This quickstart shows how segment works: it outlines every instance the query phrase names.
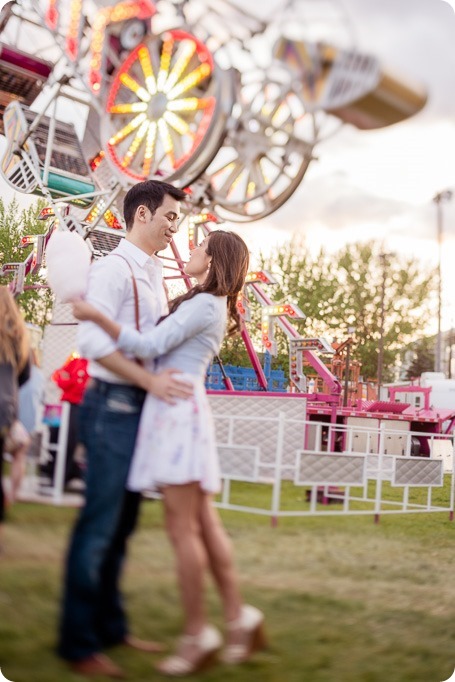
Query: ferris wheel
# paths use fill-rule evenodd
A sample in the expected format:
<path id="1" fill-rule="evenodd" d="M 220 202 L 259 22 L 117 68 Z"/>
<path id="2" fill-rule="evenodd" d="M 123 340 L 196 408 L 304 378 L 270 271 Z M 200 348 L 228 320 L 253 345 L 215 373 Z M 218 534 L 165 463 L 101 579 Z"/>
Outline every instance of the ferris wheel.
<path id="1" fill-rule="evenodd" d="M 15 290 L 19 292 L 28 273 L 39 271 L 48 238 L 55 226 L 80 232 L 96 257 L 110 252 L 124 232 L 119 206 L 125 191 L 136 182 L 152 178 L 169 181 L 187 190 L 189 198 L 184 207 L 190 245 L 198 228 L 207 231 L 221 221 L 247 222 L 264 218 L 279 209 L 296 191 L 313 159 L 316 145 L 348 116 L 350 102 L 360 100 L 377 86 L 381 74 L 375 58 L 355 54 L 349 23 L 335 0 L 291 0 L 276 3 L 269 16 L 257 16 L 233 0 L 161 0 L 156 5 L 150 0 L 122 0 L 110 5 L 103 0 L 19 0 L 7 3 L 0 15 L 0 132 L 5 136 L 0 172 L 7 183 L 18 192 L 43 195 L 49 203 L 49 227 L 24 263 L 3 264 L 2 274 L 13 273 Z M 263 289 L 268 275 L 253 272 L 246 286 L 262 306 L 262 342 L 268 351 L 274 350 L 273 326 L 276 322 L 291 340 L 302 338 L 290 320 L 304 316 L 294 305 L 275 306 Z M 163 256 L 167 277 L 183 276 L 184 259 L 175 245 Z M 245 325 L 244 337 L 262 386 L 265 381 Z M 291 377 L 298 389 L 305 388 L 305 376 L 299 372 Z M 40 58 L 26 48 L 39 43 Z M 238 303 L 244 312 L 248 296 Z"/>
<path id="2" fill-rule="evenodd" d="M 121 191 L 112 199 L 107 191 L 114 177 L 123 190 L 134 182 L 149 178 L 161 178 L 186 188 L 202 177 L 205 206 L 231 220 L 249 221 L 264 217 L 278 209 L 298 187 L 313 157 L 313 149 L 321 137 L 320 116 L 328 102 L 309 101 L 302 83 L 302 72 L 307 81 L 320 72 L 319 54 L 295 66 L 289 58 L 289 46 L 312 53 L 306 34 L 319 41 L 324 27 L 332 38 L 333 26 L 343 27 L 334 2 L 287 1 L 283 8 L 277 7 L 274 18 L 259 19 L 229 0 L 187 0 L 183 2 L 160 1 L 158 8 L 149 0 L 124 0 L 110 7 L 98 0 L 96 13 L 88 15 L 88 5 L 80 0 L 19 0 L 8 4 L 3 14 L 4 34 L 11 22 L 18 36 L 18 26 L 41 28 L 56 45 L 49 62 L 18 52 L 16 68 L 22 69 L 26 60 L 33 79 L 39 71 L 41 81 L 34 84 L 48 92 L 48 101 L 33 110 L 34 98 L 11 97 L 5 132 L 9 146 L 0 166 L 5 179 L 18 191 L 49 193 L 65 201 L 71 190 L 73 205 L 89 204 L 98 197 L 98 214 L 91 226 L 102 225 L 103 207 L 114 208 Z M 67 146 L 74 146 L 69 170 L 62 167 L 60 129 L 55 103 L 62 98 L 87 105 L 89 122 L 82 136 L 67 130 Z M 285 38 L 284 48 L 278 44 L 296 19 L 301 27 L 299 39 Z M 265 62 L 256 56 L 261 51 L 270 54 Z M 41 138 L 37 144 L 33 141 L 41 125 Z M 70 173 L 65 178 L 58 170 Z"/>

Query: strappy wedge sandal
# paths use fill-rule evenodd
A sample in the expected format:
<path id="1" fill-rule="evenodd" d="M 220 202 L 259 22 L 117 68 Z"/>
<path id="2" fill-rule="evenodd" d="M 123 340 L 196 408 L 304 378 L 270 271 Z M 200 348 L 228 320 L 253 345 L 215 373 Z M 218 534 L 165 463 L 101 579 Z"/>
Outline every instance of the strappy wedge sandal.
<path id="1" fill-rule="evenodd" d="M 231 664 L 239 664 L 244 662 L 249 659 L 254 652 L 267 648 L 267 640 L 264 627 L 264 614 L 258 609 L 250 605 L 243 605 L 241 609 L 241 613 L 238 618 L 227 623 L 227 629 L 230 631 L 239 630 L 244 632 L 244 642 L 236 644 L 228 644 L 224 649 L 221 659 L 224 663 Z"/>
<path id="2" fill-rule="evenodd" d="M 156 666 L 156 670 L 164 675 L 172 677 L 181 677 L 193 674 L 202 670 L 213 664 L 216 660 L 222 644 L 222 639 L 220 633 L 214 626 L 206 625 L 198 635 L 185 635 L 180 638 L 179 643 L 182 648 L 191 646 L 197 650 L 197 655 L 195 659 L 190 661 L 183 656 L 176 654 L 170 656 L 164 659 Z"/>

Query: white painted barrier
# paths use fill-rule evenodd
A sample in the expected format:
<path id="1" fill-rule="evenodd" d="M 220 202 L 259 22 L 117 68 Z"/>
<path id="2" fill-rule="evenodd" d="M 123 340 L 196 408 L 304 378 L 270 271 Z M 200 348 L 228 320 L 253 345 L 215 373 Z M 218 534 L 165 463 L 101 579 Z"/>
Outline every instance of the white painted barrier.
<path id="1" fill-rule="evenodd" d="M 300 516 L 330 514 L 374 514 L 377 519 L 382 514 L 420 512 L 448 512 L 452 518 L 454 509 L 454 436 L 407 432 L 391 429 L 389 425 L 365 429 L 365 438 L 355 438 L 362 426 L 320 423 L 294 418 L 292 398 L 267 405 L 265 398 L 248 401 L 240 396 L 223 396 L 224 400 L 214 404 L 211 397 L 216 429 L 218 449 L 224 484 L 218 507 L 270 516 L 275 520 L 281 516 Z M 235 503 L 235 481 L 261 484 L 269 488 L 269 495 L 263 495 L 264 505 Z M 336 442 L 345 444 L 344 452 L 327 452 L 325 443 L 335 442 L 331 430 L 336 430 Z M 417 437 L 429 452 L 429 456 L 414 456 L 412 452 Z M 399 454 L 387 454 L 389 442 L 399 443 Z M 308 500 L 296 494 L 295 487 L 307 487 Z M 353 451 L 353 444 L 365 443 L 365 452 Z M 372 454 L 370 445 L 373 441 L 376 445 Z"/>

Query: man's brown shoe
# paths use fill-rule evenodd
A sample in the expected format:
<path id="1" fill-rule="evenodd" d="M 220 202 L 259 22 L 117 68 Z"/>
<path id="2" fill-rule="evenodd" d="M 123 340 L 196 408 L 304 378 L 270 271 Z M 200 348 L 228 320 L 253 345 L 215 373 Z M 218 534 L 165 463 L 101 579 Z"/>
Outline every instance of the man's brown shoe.
<path id="1" fill-rule="evenodd" d="M 145 641 L 131 635 L 127 635 L 123 641 L 123 645 L 130 647 L 137 650 L 149 653 L 161 653 L 167 649 L 163 644 L 153 641 Z"/>
<path id="2" fill-rule="evenodd" d="M 88 676 L 103 675 L 109 677 L 121 679 L 125 677 L 124 672 L 109 658 L 103 654 L 94 654 L 79 661 L 70 662 L 70 666 L 73 671 L 78 674 Z"/>

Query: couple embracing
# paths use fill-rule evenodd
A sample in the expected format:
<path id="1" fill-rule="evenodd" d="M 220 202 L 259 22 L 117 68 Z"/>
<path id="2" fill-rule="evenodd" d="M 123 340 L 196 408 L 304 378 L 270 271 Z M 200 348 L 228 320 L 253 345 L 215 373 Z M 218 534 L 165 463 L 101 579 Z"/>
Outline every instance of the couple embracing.
<path id="1" fill-rule="evenodd" d="M 184 192 L 164 182 L 146 181 L 133 186 L 125 196 L 123 211 L 128 235 L 113 252 L 91 266 L 86 300 L 74 304 L 74 314 L 80 321 L 79 344 L 82 355 L 90 360 L 91 379 L 80 412 L 80 438 L 87 451 L 86 501 L 73 531 L 67 558 L 58 652 L 77 673 L 121 677 L 124 672 L 101 652 L 105 647 L 121 644 L 148 651 L 161 651 L 160 644 L 138 640 L 130 634 L 118 586 L 129 537 L 137 524 L 141 490 L 157 489 L 162 493 L 167 533 L 174 549 L 185 627 L 173 654 L 161 660 L 156 669 L 170 677 L 195 673 L 220 654 L 225 663 L 243 663 L 263 642 L 263 613 L 242 602 L 229 541 L 211 499 L 220 489 L 220 475 L 210 410 L 204 388 L 205 371 L 212 357 L 217 353 L 227 327 L 229 334 L 238 330 L 240 322 L 235 303 L 248 269 L 248 251 L 244 241 L 234 233 L 216 230 L 192 251 L 185 272 L 198 283 L 189 291 L 168 304 L 162 280 L 162 266 L 155 254 L 166 247 L 177 231 Z M 221 597 L 225 622 L 225 642 L 218 630 L 206 621 L 202 583 L 208 566 Z"/>

